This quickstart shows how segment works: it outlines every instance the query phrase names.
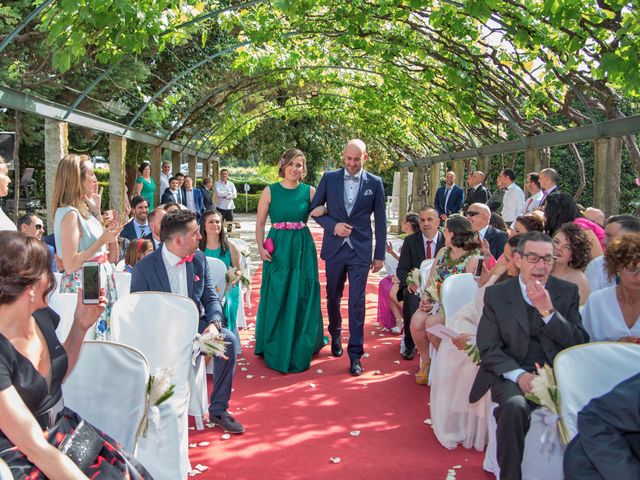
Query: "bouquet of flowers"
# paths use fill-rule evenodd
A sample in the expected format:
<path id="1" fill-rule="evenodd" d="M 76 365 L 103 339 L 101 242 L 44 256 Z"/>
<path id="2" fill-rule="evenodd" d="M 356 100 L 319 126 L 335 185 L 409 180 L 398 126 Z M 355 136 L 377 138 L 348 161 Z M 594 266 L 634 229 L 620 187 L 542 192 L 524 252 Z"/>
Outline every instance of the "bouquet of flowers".
<path id="1" fill-rule="evenodd" d="M 464 349 L 465 352 L 473 364 L 480 365 L 480 356 L 479 349 L 476 343 L 471 339 L 469 339 Z"/>
<path id="2" fill-rule="evenodd" d="M 197 333 L 194 343 L 194 351 L 201 352 L 210 357 L 219 357 L 226 358 L 226 346 L 230 343 L 225 341 L 225 336 L 218 332 L 210 331 L 201 335 Z"/>
<path id="3" fill-rule="evenodd" d="M 439 289 L 437 283 L 431 282 L 429 284 L 426 288 L 421 287 L 424 283 L 419 268 L 413 268 L 409 273 L 406 280 L 406 285 L 415 287 L 416 291 L 416 295 L 420 295 L 422 298 L 427 297 L 434 302 L 439 301 Z"/>
<path id="4" fill-rule="evenodd" d="M 157 430 L 159 427 L 160 413 L 159 406 L 173 396 L 176 385 L 171 383 L 171 378 L 175 373 L 175 368 L 161 368 L 156 369 L 155 374 L 149 376 L 147 387 L 149 409 L 142 424 L 144 425 L 142 434 L 145 438 L 148 430 L 148 422 L 151 421 L 156 425 Z"/>
<path id="5" fill-rule="evenodd" d="M 225 279 L 227 284 L 227 288 L 225 289 L 225 293 L 229 288 L 234 286 L 235 284 L 240 283 L 243 287 L 248 288 L 250 287 L 250 280 L 245 276 L 241 270 L 232 266 L 227 269 L 227 271 L 225 275 Z"/>
<path id="6" fill-rule="evenodd" d="M 553 370 L 550 366 L 546 365 L 542 367 L 536 364 L 537 374 L 532 381 L 532 392 L 525 394 L 526 398 L 534 403 L 546 408 L 552 412 L 557 416 L 557 421 L 558 429 L 562 442 L 566 445 L 569 441 L 569 435 L 564 425 L 559 417 L 560 395 L 559 390 L 554 377 Z"/>

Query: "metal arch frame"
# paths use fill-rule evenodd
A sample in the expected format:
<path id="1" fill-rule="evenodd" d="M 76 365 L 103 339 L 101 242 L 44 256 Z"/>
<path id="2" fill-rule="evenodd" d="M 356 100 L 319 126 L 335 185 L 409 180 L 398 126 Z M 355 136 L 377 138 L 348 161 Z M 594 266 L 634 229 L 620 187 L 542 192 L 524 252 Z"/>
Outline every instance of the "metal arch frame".
<path id="1" fill-rule="evenodd" d="M 42 13 L 54 0 L 45 0 L 42 4 L 35 9 L 13 30 L 4 40 L 0 45 L 0 54 L 13 40 L 31 21 Z"/>

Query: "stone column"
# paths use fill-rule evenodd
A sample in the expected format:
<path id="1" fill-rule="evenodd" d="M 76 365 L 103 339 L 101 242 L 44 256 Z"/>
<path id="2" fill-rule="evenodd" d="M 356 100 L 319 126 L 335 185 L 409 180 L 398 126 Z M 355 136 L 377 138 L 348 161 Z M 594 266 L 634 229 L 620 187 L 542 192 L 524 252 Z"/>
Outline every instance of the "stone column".
<path id="1" fill-rule="evenodd" d="M 456 184 L 465 190 L 466 183 L 465 170 L 465 164 L 464 160 L 458 160 L 453 163 L 452 171 L 456 174 Z"/>
<path id="2" fill-rule="evenodd" d="M 213 173 L 212 171 L 213 180 L 214 182 L 219 180 L 219 176 L 220 166 L 219 160 L 213 160 Z"/>
<path id="3" fill-rule="evenodd" d="M 538 149 L 529 149 L 525 150 L 525 159 L 524 172 L 525 178 L 528 173 L 533 172 L 538 172 L 543 169 L 549 167 L 550 163 L 550 157 L 551 153 L 549 147 L 545 147 Z"/>
<path id="4" fill-rule="evenodd" d="M 160 205 L 160 198 L 164 192 L 160 192 L 160 178 L 162 158 L 162 148 L 158 146 L 151 146 L 151 159 L 150 164 L 152 173 L 152 177 L 155 183 L 156 187 L 154 194 L 154 206 Z"/>
<path id="5" fill-rule="evenodd" d="M 210 177 L 211 173 L 211 163 L 209 159 L 207 158 L 202 161 L 202 166 L 203 164 L 202 171 L 202 178 Z"/>
<path id="6" fill-rule="evenodd" d="M 188 155 L 188 172 L 189 176 L 191 176 L 194 181 L 195 182 L 197 170 L 197 157 L 193 155 Z"/>
<path id="7" fill-rule="evenodd" d="M 479 157 L 478 157 L 476 170 L 478 170 L 484 173 L 486 178 L 487 177 L 489 176 L 490 164 L 491 157 L 487 155 L 483 155 Z"/>
<path id="8" fill-rule="evenodd" d="M 45 171 L 45 188 L 46 192 L 47 224 L 49 233 L 53 233 L 53 216 L 51 213 L 51 208 L 55 183 L 55 178 L 58 165 L 62 158 L 68 154 L 68 124 L 65 122 L 61 122 L 45 118 L 44 137 Z"/>
<path id="9" fill-rule="evenodd" d="M 182 155 L 183 154 L 179 151 L 172 151 L 172 175 L 174 176 L 181 171 Z"/>
<path id="10" fill-rule="evenodd" d="M 440 183 L 441 163 L 436 163 L 429 166 L 429 190 L 428 194 L 429 204 L 433 205 L 435 200 L 436 190 L 440 187 Z"/>
<path id="11" fill-rule="evenodd" d="M 428 188 L 427 168 L 424 166 L 414 166 L 412 190 L 413 201 L 412 210 L 417 213 L 423 207 L 429 203 L 427 196 Z"/>
<path id="12" fill-rule="evenodd" d="M 125 168 L 126 146 L 127 141 L 126 138 L 111 134 L 109 137 L 109 162 L 110 166 L 109 179 L 109 208 L 121 212 L 125 211 L 124 205 L 125 187 Z"/>
<path id="13" fill-rule="evenodd" d="M 619 213 L 620 201 L 621 156 L 622 139 L 617 137 L 594 140 L 595 147 L 594 176 L 593 206 L 604 211 L 607 217 Z"/>
<path id="14" fill-rule="evenodd" d="M 396 231 L 399 232 L 401 231 L 401 225 L 407 212 L 408 200 L 408 193 L 409 195 L 408 187 L 409 173 L 408 168 L 404 167 L 400 169 L 400 179 L 399 194 L 398 217 L 396 227 Z"/>

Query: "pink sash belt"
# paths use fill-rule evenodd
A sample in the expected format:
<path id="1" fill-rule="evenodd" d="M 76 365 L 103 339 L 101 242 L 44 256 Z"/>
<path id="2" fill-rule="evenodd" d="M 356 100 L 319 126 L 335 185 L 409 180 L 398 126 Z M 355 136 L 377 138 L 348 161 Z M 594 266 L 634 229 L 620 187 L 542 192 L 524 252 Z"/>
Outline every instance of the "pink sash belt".
<path id="1" fill-rule="evenodd" d="M 305 223 L 301 222 L 278 222 L 273 224 L 272 223 L 272 228 L 274 228 L 277 230 L 299 230 L 305 228 Z"/>

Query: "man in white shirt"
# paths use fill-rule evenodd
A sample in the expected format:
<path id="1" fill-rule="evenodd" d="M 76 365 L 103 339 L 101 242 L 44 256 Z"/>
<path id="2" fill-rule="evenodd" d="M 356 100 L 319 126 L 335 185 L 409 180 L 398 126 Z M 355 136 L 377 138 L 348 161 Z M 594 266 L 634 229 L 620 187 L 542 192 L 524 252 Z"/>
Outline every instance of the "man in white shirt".
<path id="1" fill-rule="evenodd" d="M 228 180 L 229 175 L 227 169 L 222 169 L 220 172 L 220 180 L 216 181 L 214 185 L 214 189 L 216 198 L 216 208 L 227 222 L 233 222 L 233 209 L 235 208 L 234 199 L 237 198 L 237 191 L 235 186 L 232 182 Z"/>
<path id="2" fill-rule="evenodd" d="M 544 194 L 543 194 L 539 179 L 539 174 L 536 172 L 532 172 L 527 175 L 526 180 L 524 185 L 525 189 L 529 194 L 529 198 L 525 202 L 525 208 L 523 214 L 527 214 L 532 212 L 539 206 Z"/>
<path id="3" fill-rule="evenodd" d="M 625 233 L 636 233 L 640 232 L 640 219 L 632 215 L 626 214 L 609 217 L 605 225 L 605 240 L 604 238 L 605 247 L 612 240 Z M 585 271 L 590 287 L 590 293 L 609 287 L 616 285 L 615 278 L 610 278 L 604 264 L 604 254 L 592 260 L 588 265 Z"/>
<path id="4" fill-rule="evenodd" d="M 160 190 L 161 196 L 169 186 L 169 180 L 171 177 L 171 163 L 166 161 L 162 163 L 160 175 Z"/>
<path id="5" fill-rule="evenodd" d="M 502 217 L 506 225 L 513 227 L 512 225 L 518 216 L 523 213 L 525 205 L 524 193 L 520 187 L 514 183 L 515 181 L 515 172 L 509 168 L 505 168 L 500 175 L 501 182 L 505 188 L 505 193 L 503 198 Z"/>

